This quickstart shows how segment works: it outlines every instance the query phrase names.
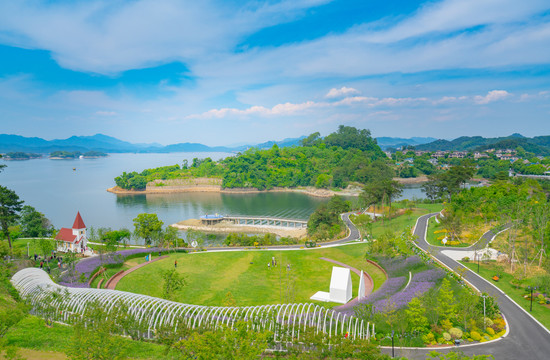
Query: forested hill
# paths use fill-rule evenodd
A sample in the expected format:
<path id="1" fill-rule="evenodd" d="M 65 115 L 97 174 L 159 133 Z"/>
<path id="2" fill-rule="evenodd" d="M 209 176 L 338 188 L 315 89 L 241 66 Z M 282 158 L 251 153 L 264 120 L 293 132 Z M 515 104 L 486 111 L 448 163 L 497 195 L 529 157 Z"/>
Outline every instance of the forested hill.
<path id="1" fill-rule="evenodd" d="M 368 131 L 340 125 L 339 130 L 322 139 L 317 132 L 303 139 L 300 146 L 281 148 L 275 145 L 268 150 L 250 149 L 233 157 L 229 157 L 218 162 L 214 162 L 209 158 L 201 160 L 195 158 L 192 165 L 185 164 L 146 170 L 140 172 L 124 173 L 115 179 L 116 185 L 124 189 L 144 189 L 148 182 L 159 179 L 171 179 L 197 177 L 215 177 L 223 179 L 222 186 L 226 188 L 254 188 L 262 190 L 277 187 L 315 186 L 321 188 L 335 187 L 340 188 L 346 187 L 350 181 L 365 182 L 386 172 L 389 178 L 393 175 L 393 170 L 386 164 L 387 158 Z"/>
<path id="2" fill-rule="evenodd" d="M 469 150 L 481 151 L 493 148 L 496 149 L 515 149 L 521 146 L 523 149 L 536 155 L 550 155 L 550 136 L 539 136 L 531 138 L 525 137 L 519 134 L 513 134 L 507 137 L 486 138 L 479 136 L 469 137 L 465 136 L 457 138 L 453 140 L 438 140 L 425 144 L 415 146 L 415 150 L 436 151 L 471 151 Z"/>

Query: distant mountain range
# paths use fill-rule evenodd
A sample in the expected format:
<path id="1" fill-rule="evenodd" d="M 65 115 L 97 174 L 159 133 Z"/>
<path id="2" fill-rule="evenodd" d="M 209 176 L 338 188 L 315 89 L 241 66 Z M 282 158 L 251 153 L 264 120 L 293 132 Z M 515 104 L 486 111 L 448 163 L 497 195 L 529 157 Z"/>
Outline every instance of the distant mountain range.
<path id="1" fill-rule="evenodd" d="M 55 151 L 99 151 L 107 153 L 159 153 L 182 152 L 240 152 L 252 147 L 263 149 L 270 148 L 275 144 L 281 147 L 285 147 L 299 145 L 304 136 L 296 138 L 289 138 L 278 141 L 270 141 L 258 144 L 234 146 L 217 146 L 213 147 L 198 143 L 180 143 L 164 146 L 156 143 L 144 144 L 136 144 L 120 140 L 116 138 L 101 134 L 90 136 L 75 136 L 65 139 L 47 140 L 36 137 L 27 137 L 15 135 L 0 134 L 0 153 L 15 152 L 38 153 L 46 154 Z M 457 151 L 464 150 L 484 150 L 490 148 L 502 149 L 522 147 L 527 151 L 540 155 L 550 155 L 550 136 L 540 136 L 532 138 L 528 138 L 518 134 L 513 134 L 507 137 L 493 138 L 485 138 L 480 136 L 468 137 L 464 136 L 453 140 L 439 140 L 429 137 L 398 138 L 390 137 L 377 137 L 377 143 L 382 149 L 393 148 L 409 145 L 415 146 L 416 150 L 426 150 L 430 151 L 445 150 Z"/>
<path id="2" fill-rule="evenodd" d="M 428 143 L 415 146 L 416 150 L 436 151 L 440 150 L 457 151 L 483 151 L 491 148 L 498 149 L 515 149 L 521 146 L 523 149 L 536 155 L 550 155 L 550 136 L 539 136 L 531 138 L 525 137 L 520 134 L 515 133 L 507 137 L 487 138 L 479 136 L 469 137 L 465 136 L 457 138 L 453 140 L 438 140 Z"/>
<path id="3" fill-rule="evenodd" d="M 379 146 L 384 150 L 391 148 L 399 148 L 405 146 L 410 146 L 408 145 L 417 146 L 423 144 L 430 143 L 437 140 L 436 138 L 428 137 L 415 137 L 409 138 L 383 137 L 378 137 L 376 139 Z"/>
<path id="4" fill-rule="evenodd" d="M 99 151 L 109 153 L 158 153 L 181 152 L 234 152 L 243 151 L 251 147 L 266 148 L 271 148 L 275 143 L 280 147 L 297 145 L 304 136 L 297 138 L 290 138 L 279 141 L 270 141 L 260 144 L 236 146 L 235 147 L 219 146 L 212 147 L 198 143 L 181 143 L 164 146 L 156 143 L 146 144 L 136 144 L 124 141 L 102 134 L 98 134 L 91 136 L 75 136 L 65 139 L 47 140 L 36 137 L 27 137 L 16 135 L 0 134 L 0 153 L 15 152 L 40 153 L 50 153 L 54 151 L 78 151 L 82 152 L 91 151 Z"/>

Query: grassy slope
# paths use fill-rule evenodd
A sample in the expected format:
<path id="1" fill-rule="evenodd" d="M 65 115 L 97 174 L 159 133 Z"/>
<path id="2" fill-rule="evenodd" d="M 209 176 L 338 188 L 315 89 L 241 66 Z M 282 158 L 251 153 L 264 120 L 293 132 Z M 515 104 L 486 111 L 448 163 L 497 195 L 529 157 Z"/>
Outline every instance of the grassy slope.
<path id="1" fill-rule="evenodd" d="M 509 282 L 513 280 L 513 276 L 496 269 L 491 263 L 480 263 L 480 275 L 487 280 L 499 288 L 526 310 L 529 311 L 530 305 L 530 300 L 528 300 L 523 297 L 527 292 L 522 288 L 518 289 Z M 533 304 L 533 310 L 531 314 L 547 328 L 550 329 L 550 309 L 537 303 L 535 298 Z M 471 270 L 477 273 L 477 263 L 471 263 L 473 262 L 465 263 L 461 263 Z M 497 274 L 501 275 L 499 282 L 494 282 L 491 278 Z"/>
<path id="2" fill-rule="evenodd" d="M 381 285 L 385 279 L 381 271 L 362 259 L 366 248 L 365 243 L 343 247 L 326 249 L 316 249 L 305 251 L 257 251 L 213 253 L 203 252 L 191 254 L 176 254 L 152 264 L 132 273 L 121 280 L 116 289 L 156 296 L 160 296 L 162 282 L 161 271 L 174 268 L 174 259 L 178 260 L 178 272 L 186 277 L 188 285 L 179 293 L 177 301 L 188 303 L 206 305 L 222 305 L 226 295 L 230 290 L 238 306 L 281 303 L 285 302 L 288 286 L 294 278 L 294 302 L 307 301 L 317 291 L 328 291 L 333 264 L 318 258 L 323 257 L 330 258 L 369 272 L 374 279 L 377 286 Z M 267 268 L 272 256 L 276 258 L 278 266 L 274 268 Z M 354 295 L 357 291 L 358 277 L 353 274 Z M 291 263 L 291 271 L 287 272 L 286 265 Z"/>
<path id="3" fill-rule="evenodd" d="M 373 236 L 376 237 L 382 235 L 386 231 L 391 231 L 393 232 L 402 231 L 406 228 L 414 226 L 417 220 L 417 218 L 424 214 L 436 212 L 440 211 L 442 208 L 442 204 L 425 204 L 421 203 L 416 205 L 416 207 L 411 215 L 401 215 L 388 221 L 382 221 L 380 220 L 374 223 L 372 228 Z M 402 207 L 402 204 L 396 203 L 391 206 L 397 208 Z"/>
<path id="4" fill-rule="evenodd" d="M 5 337 L 9 345 L 15 345 L 22 348 L 36 350 L 30 353 L 34 358 L 38 359 L 51 358 L 50 355 L 60 359 L 65 358 L 64 353 L 69 349 L 73 334 L 73 328 L 70 326 L 55 324 L 51 327 L 47 327 L 42 319 L 33 316 L 29 316 L 8 332 Z M 139 341 L 133 341 L 130 339 L 120 337 L 121 346 L 127 348 L 127 354 L 129 358 L 144 359 L 149 359 L 162 358 L 164 348 L 160 345 Z M 49 354 L 53 351 L 55 354 Z"/>
<path id="5" fill-rule="evenodd" d="M 162 271 L 172 269 L 174 265 L 174 260 L 178 259 L 178 272 L 186 277 L 187 285 L 178 295 L 177 302 L 206 305 L 223 305 L 226 294 L 230 291 L 238 306 L 281 303 L 287 299 L 289 279 L 295 278 L 294 302 L 307 301 L 317 291 L 329 291 L 330 277 L 333 264 L 318 258 L 323 257 L 333 259 L 367 272 L 373 277 L 376 289 L 384 283 L 385 277 L 380 270 L 363 260 L 368 245 L 359 243 L 335 248 L 316 249 L 305 251 L 259 251 L 182 254 L 171 255 L 170 258 L 156 262 L 130 274 L 121 280 L 116 289 L 160 297 L 162 293 Z M 411 216 L 403 215 L 383 223 L 379 221 L 373 225 L 373 235 L 377 236 L 387 231 L 400 231 L 415 224 L 417 217 L 423 214 L 441 210 L 441 204 L 420 204 Z M 280 266 L 270 269 L 267 265 L 273 255 Z M 357 294 L 358 278 L 355 274 L 351 276 L 354 287 L 353 294 Z M 285 268 L 290 262 L 292 271 L 290 277 Z"/>

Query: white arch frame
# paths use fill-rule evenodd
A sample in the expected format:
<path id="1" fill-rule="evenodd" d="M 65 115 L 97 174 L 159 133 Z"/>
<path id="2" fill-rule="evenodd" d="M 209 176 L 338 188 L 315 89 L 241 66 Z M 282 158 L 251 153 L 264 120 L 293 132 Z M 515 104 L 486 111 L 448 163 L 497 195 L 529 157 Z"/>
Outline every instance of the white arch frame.
<path id="1" fill-rule="evenodd" d="M 315 328 L 316 333 L 323 332 L 330 337 L 345 334 L 353 338 L 369 339 L 374 333 L 374 323 L 371 330 L 370 324 L 349 315 L 335 312 L 312 303 L 277 304 L 239 307 L 204 306 L 179 303 L 149 296 L 114 290 L 87 288 L 71 288 L 55 284 L 45 271 L 35 268 L 27 268 L 16 273 L 11 280 L 21 296 L 31 304 L 35 312 L 40 312 L 40 305 L 44 303 L 48 295 L 57 292 L 62 295 L 50 304 L 55 308 L 56 321 L 67 322 L 71 316 L 82 316 L 89 304 L 95 302 L 104 307 L 107 313 L 113 312 L 117 303 L 124 303 L 128 308 L 128 316 L 133 316 L 139 325 L 146 325 L 148 335 L 154 334 L 159 327 L 169 325 L 175 330 L 182 324 L 190 328 L 207 327 L 216 329 L 221 326 L 234 327 L 236 322 L 245 320 L 252 323 L 249 329 L 253 331 L 269 330 L 290 335 L 290 341 L 299 340 L 301 330 L 309 326 Z"/>

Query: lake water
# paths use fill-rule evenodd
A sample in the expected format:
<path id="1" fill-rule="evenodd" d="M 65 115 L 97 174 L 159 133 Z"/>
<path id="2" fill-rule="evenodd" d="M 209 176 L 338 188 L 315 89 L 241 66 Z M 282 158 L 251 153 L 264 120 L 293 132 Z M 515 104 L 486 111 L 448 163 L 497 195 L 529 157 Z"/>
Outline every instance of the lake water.
<path id="1" fill-rule="evenodd" d="M 8 166 L 0 175 L 0 184 L 14 190 L 25 203 L 34 207 L 48 218 L 56 228 L 71 226 L 77 211 L 80 211 L 86 225 L 96 227 L 126 228 L 133 230 L 133 219 L 140 213 L 156 213 L 165 224 L 170 224 L 190 218 L 197 218 L 202 215 L 217 213 L 235 215 L 245 215 L 268 216 L 299 219 L 307 219 L 319 204 L 329 200 L 292 192 L 284 193 L 231 194 L 211 193 L 146 194 L 134 195 L 118 195 L 107 192 L 106 189 L 115 186 L 114 178 L 123 172 L 140 171 L 147 168 L 179 164 L 186 158 L 190 164 L 193 158 L 201 158 L 210 157 L 215 160 L 233 155 L 228 153 L 171 153 L 169 154 L 112 154 L 106 158 L 65 160 L 36 159 L 24 161 L 0 161 Z M 424 197 L 418 187 L 409 187 L 404 190 L 402 197 Z"/>

